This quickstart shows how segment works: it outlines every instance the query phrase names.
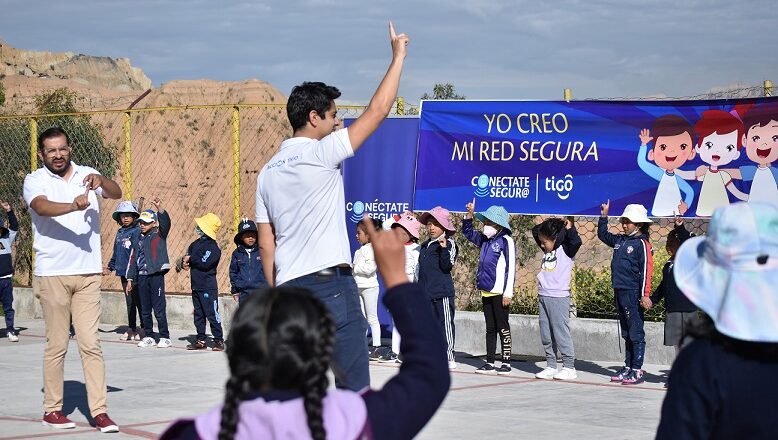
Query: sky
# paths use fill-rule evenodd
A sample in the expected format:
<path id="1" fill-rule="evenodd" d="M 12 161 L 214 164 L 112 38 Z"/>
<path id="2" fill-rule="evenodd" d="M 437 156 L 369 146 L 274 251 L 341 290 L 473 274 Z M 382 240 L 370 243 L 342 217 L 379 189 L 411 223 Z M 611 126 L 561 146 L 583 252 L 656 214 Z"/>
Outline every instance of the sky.
<path id="1" fill-rule="evenodd" d="M 285 95 L 301 81 L 323 81 L 342 90 L 341 104 L 367 104 L 392 58 L 387 29 L 388 19 L 411 38 L 399 93 L 412 104 L 437 83 L 453 83 L 457 92 L 471 99 L 561 99 L 565 88 L 571 88 L 575 99 L 660 96 L 677 97 L 696 95 L 725 88 L 761 85 L 766 78 L 778 84 L 778 57 L 776 53 L 778 7 L 771 1 L 631 0 L 563 0 L 559 1 L 493 0 L 359 0 L 310 0 L 256 1 L 198 0 L 176 1 L 150 0 L 89 0 L 65 1 L 0 0 L 0 38 L 16 48 L 128 58 L 158 85 L 176 79 L 208 79 L 235 81 L 256 78 L 269 82 Z"/>

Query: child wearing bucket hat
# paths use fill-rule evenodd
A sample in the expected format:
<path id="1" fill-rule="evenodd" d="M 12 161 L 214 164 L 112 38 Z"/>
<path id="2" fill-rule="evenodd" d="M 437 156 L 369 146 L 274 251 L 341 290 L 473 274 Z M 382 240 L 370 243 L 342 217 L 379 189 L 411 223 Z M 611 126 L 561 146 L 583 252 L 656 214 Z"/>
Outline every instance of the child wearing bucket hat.
<path id="1" fill-rule="evenodd" d="M 437 205 L 428 212 L 421 215 L 419 220 L 422 225 L 426 225 L 429 239 L 421 244 L 418 263 L 418 282 L 424 291 L 428 293 L 434 314 L 447 342 L 447 352 L 449 369 L 457 369 L 457 364 L 454 356 L 455 334 L 454 316 L 455 310 L 455 293 L 453 279 L 451 273 L 457 257 L 457 250 L 454 240 L 450 238 L 456 231 L 450 217 L 449 210 Z"/>
<path id="2" fill-rule="evenodd" d="M 491 206 L 484 212 L 475 213 L 475 199 L 466 205 L 467 210 L 463 222 L 463 233 L 469 241 L 480 247 L 480 254 L 477 275 L 477 287 L 481 293 L 484 315 L 486 323 L 486 363 L 477 369 L 475 373 L 507 375 L 511 373 L 510 363 L 512 343 L 510 327 L 508 320 L 510 303 L 513 296 L 516 268 L 516 246 L 511 234 L 508 212 L 501 206 Z M 498 369 L 494 367 L 496 343 L 498 335 L 501 341 L 501 365 Z M 484 224 L 483 232 L 475 231 L 473 224 L 473 216 Z"/>
<path id="3" fill-rule="evenodd" d="M 545 369 L 535 375 L 536 378 L 543 379 L 572 380 L 578 378 L 574 363 L 575 359 L 573 341 L 571 336 L 569 322 L 571 301 L 570 285 L 575 256 L 583 243 L 575 228 L 573 216 L 566 219 L 550 218 L 535 226 L 532 230 L 533 238 L 544 253 L 540 271 L 537 276 L 538 284 L 539 325 L 541 340 L 546 355 L 547 365 Z M 563 365 L 561 369 L 557 368 L 556 352 L 558 348 L 562 356 Z"/>
<path id="4" fill-rule="evenodd" d="M 127 271 L 133 247 L 140 237 L 140 228 L 137 222 L 140 214 L 132 201 L 121 201 L 111 217 L 116 221 L 119 227 L 115 237 L 112 255 L 102 275 L 114 272 L 119 277 L 123 291 L 127 292 Z M 137 285 L 134 285 L 129 293 L 125 295 L 128 320 L 128 330 L 120 336 L 120 340 L 141 340 L 137 327 L 137 315 L 140 315 L 140 298 L 138 292 Z"/>
<path id="5" fill-rule="evenodd" d="M 141 324 L 145 335 L 138 344 L 139 347 L 151 347 L 166 348 L 172 346 L 167 321 L 164 277 L 170 269 L 170 265 L 166 242 L 171 226 L 170 216 L 162 207 L 162 202 L 160 198 L 156 197 L 151 201 L 156 210 L 146 210 L 141 213 L 138 220 L 140 231 L 140 235 L 133 247 L 127 272 L 127 283 L 126 294 L 130 295 L 133 288 L 137 286 L 141 308 Z M 157 321 L 159 341 L 155 341 L 153 333 L 152 311 Z"/>
<path id="6" fill-rule="evenodd" d="M 601 206 L 601 216 L 598 222 L 598 238 L 608 246 L 614 249 L 611 264 L 611 275 L 619 324 L 625 345 L 625 365 L 611 377 L 611 381 L 629 385 L 642 383 L 644 373 L 642 369 L 645 354 L 644 309 L 650 307 L 651 279 L 653 268 L 653 253 L 648 234 L 648 228 L 652 222 L 647 216 L 646 208 L 638 204 L 627 204 L 620 220 L 624 234 L 613 234 L 608 231 L 608 216 L 610 200 Z"/>
<path id="7" fill-rule="evenodd" d="M 402 240 L 405 244 L 405 268 L 406 274 L 411 282 L 418 282 L 418 264 L 420 248 L 418 241 L 420 236 L 421 224 L 412 212 L 406 211 L 399 215 L 395 216 L 390 228 L 397 230 Z M 391 349 L 377 358 L 379 362 L 390 362 L 401 363 L 400 348 L 401 336 L 393 324 Z"/>
<path id="8" fill-rule="evenodd" d="M 778 381 L 774 380 L 778 371 L 778 233 L 778 208 L 768 203 L 749 202 L 733 204 L 714 210 L 706 237 L 692 237 L 681 246 L 676 254 L 674 276 L 680 290 L 706 314 L 706 324 L 696 331 L 696 339 L 680 352 L 670 373 L 668 391 L 663 404 L 656 439 L 700 438 L 715 439 L 747 438 L 752 439 L 773 439 L 778 431 Z"/>
<path id="9" fill-rule="evenodd" d="M 256 223 L 247 218 L 243 218 L 237 226 L 237 231 L 233 240 L 237 247 L 232 254 L 229 271 L 232 295 L 234 300 L 239 303 L 246 299 L 251 291 L 268 286 L 263 270 L 258 244 L 258 235 Z"/>
<path id="10" fill-rule="evenodd" d="M 208 320 L 213 338 L 213 344 L 212 351 L 224 351 L 223 331 L 219 311 L 218 288 L 216 274 L 221 255 L 221 251 L 216 240 L 218 232 L 221 227 L 221 221 L 217 215 L 209 212 L 201 217 L 195 218 L 197 239 L 190 244 L 183 260 L 183 269 L 191 269 L 191 277 L 192 298 L 194 309 L 194 324 L 197 332 L 196 339 L 187 346 L 187 350 L 202 350 L 207 348 L 206 341 L 206 318 Z"/>

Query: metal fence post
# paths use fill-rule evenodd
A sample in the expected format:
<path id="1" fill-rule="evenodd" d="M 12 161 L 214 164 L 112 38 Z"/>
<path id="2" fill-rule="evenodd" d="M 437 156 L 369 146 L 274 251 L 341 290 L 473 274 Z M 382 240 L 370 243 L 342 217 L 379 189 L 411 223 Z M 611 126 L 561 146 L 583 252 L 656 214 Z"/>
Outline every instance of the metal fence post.
<path id="1" fill-rule="evenodd" d="M 765 97 L 769 97 L 773 96 L 773 85 L 771 80 L 765 80 L 763 85 L 764 91 L 764 95 Z"/>
<path id="2" fill-rule="evenodd" d="M 233 180 L 232 184 L 233 188 L 233 230 L 236 230 L 241 217 L 240 202 L 240 110 L 238 106 L 234 106 L 232 114 L 233 165 Z"/>
<path id="3" fill-rule="evenodd" d="M 133 200 L 132 187 L 132 162 L 131 139 L 131 121 L 130 112 L 124 112 L 123 122 L 124 144 L 124 170 L 123 168 L 124 176 L 124 200 Z"/>
<path id="4" fill-rule="evenodd" d="M 565 88 L 563 94 L 564 99 L 566 102 L 570 102 L 572 99 L 572 90 L 569 88 Z"/>
<path id="5" fill-rule="evenodd" d="M 30 147 L 30 168 L 31 172 L 37 170 L 37 148 L 38 126 L 36 118 L 30 118 L 29 121 Z"/>
<path id="6" fill-rule="evenodd" d="M 399 115 L 405 115 L 405 101 L 403 97 L 398 96 L 396 99 L 396 114 Z"/>

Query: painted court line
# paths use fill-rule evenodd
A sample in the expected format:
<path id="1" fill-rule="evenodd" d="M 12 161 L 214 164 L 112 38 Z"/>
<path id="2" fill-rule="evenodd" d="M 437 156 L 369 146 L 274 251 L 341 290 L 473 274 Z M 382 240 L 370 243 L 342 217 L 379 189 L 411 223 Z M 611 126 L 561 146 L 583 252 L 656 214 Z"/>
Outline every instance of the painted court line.
<path id="1" fill-rule="evenodd" d="M 75 429 L 61 430 L 56 430 L 56 428 L 46 427 L 40 425 L 41 419 L 35 419 L 19 417 L 0 417 L 0 420 L 17 422 L 34 423 L 49 431 L 35 434 L 28 434 L 4 437 L 0 437 L 0 440 L 17 440 L 41 438 L 79 435 L 97 432 L 96 428 L 84 422 L 73 422 L 77 425 Z M 120 433 L 136 437 L 154 439 L 158 438 L 159 434 L 143 430 L 135 429 L 132 427 L 147 426 L 164 423 L 168 423 L 171 421 L 155 421 L 151 422 L 139 423 L 128 425 L 120 426 Z"/>

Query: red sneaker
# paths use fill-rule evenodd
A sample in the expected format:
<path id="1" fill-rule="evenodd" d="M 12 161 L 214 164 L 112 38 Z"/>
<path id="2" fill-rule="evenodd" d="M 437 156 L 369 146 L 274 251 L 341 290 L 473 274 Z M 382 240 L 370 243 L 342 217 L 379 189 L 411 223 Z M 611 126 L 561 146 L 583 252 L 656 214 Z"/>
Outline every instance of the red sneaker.
<path id="1" fill-rule="evenodd" d="M 106 413 L 102 413 L 94 416 L 95 425 L 100 431 L 104 433 L 108 433 L 119 432 L 119 427 L 110 418 Z"/>
<path id="2" fill-rule="evenodd" d="M 42 425 L 52 427 L 58 429 L 71 429 L 76 427 L 76 424 L 63 415 L 61 411 L 52 411 L 54 412 L 44 413 L 42 421 Z"/>

